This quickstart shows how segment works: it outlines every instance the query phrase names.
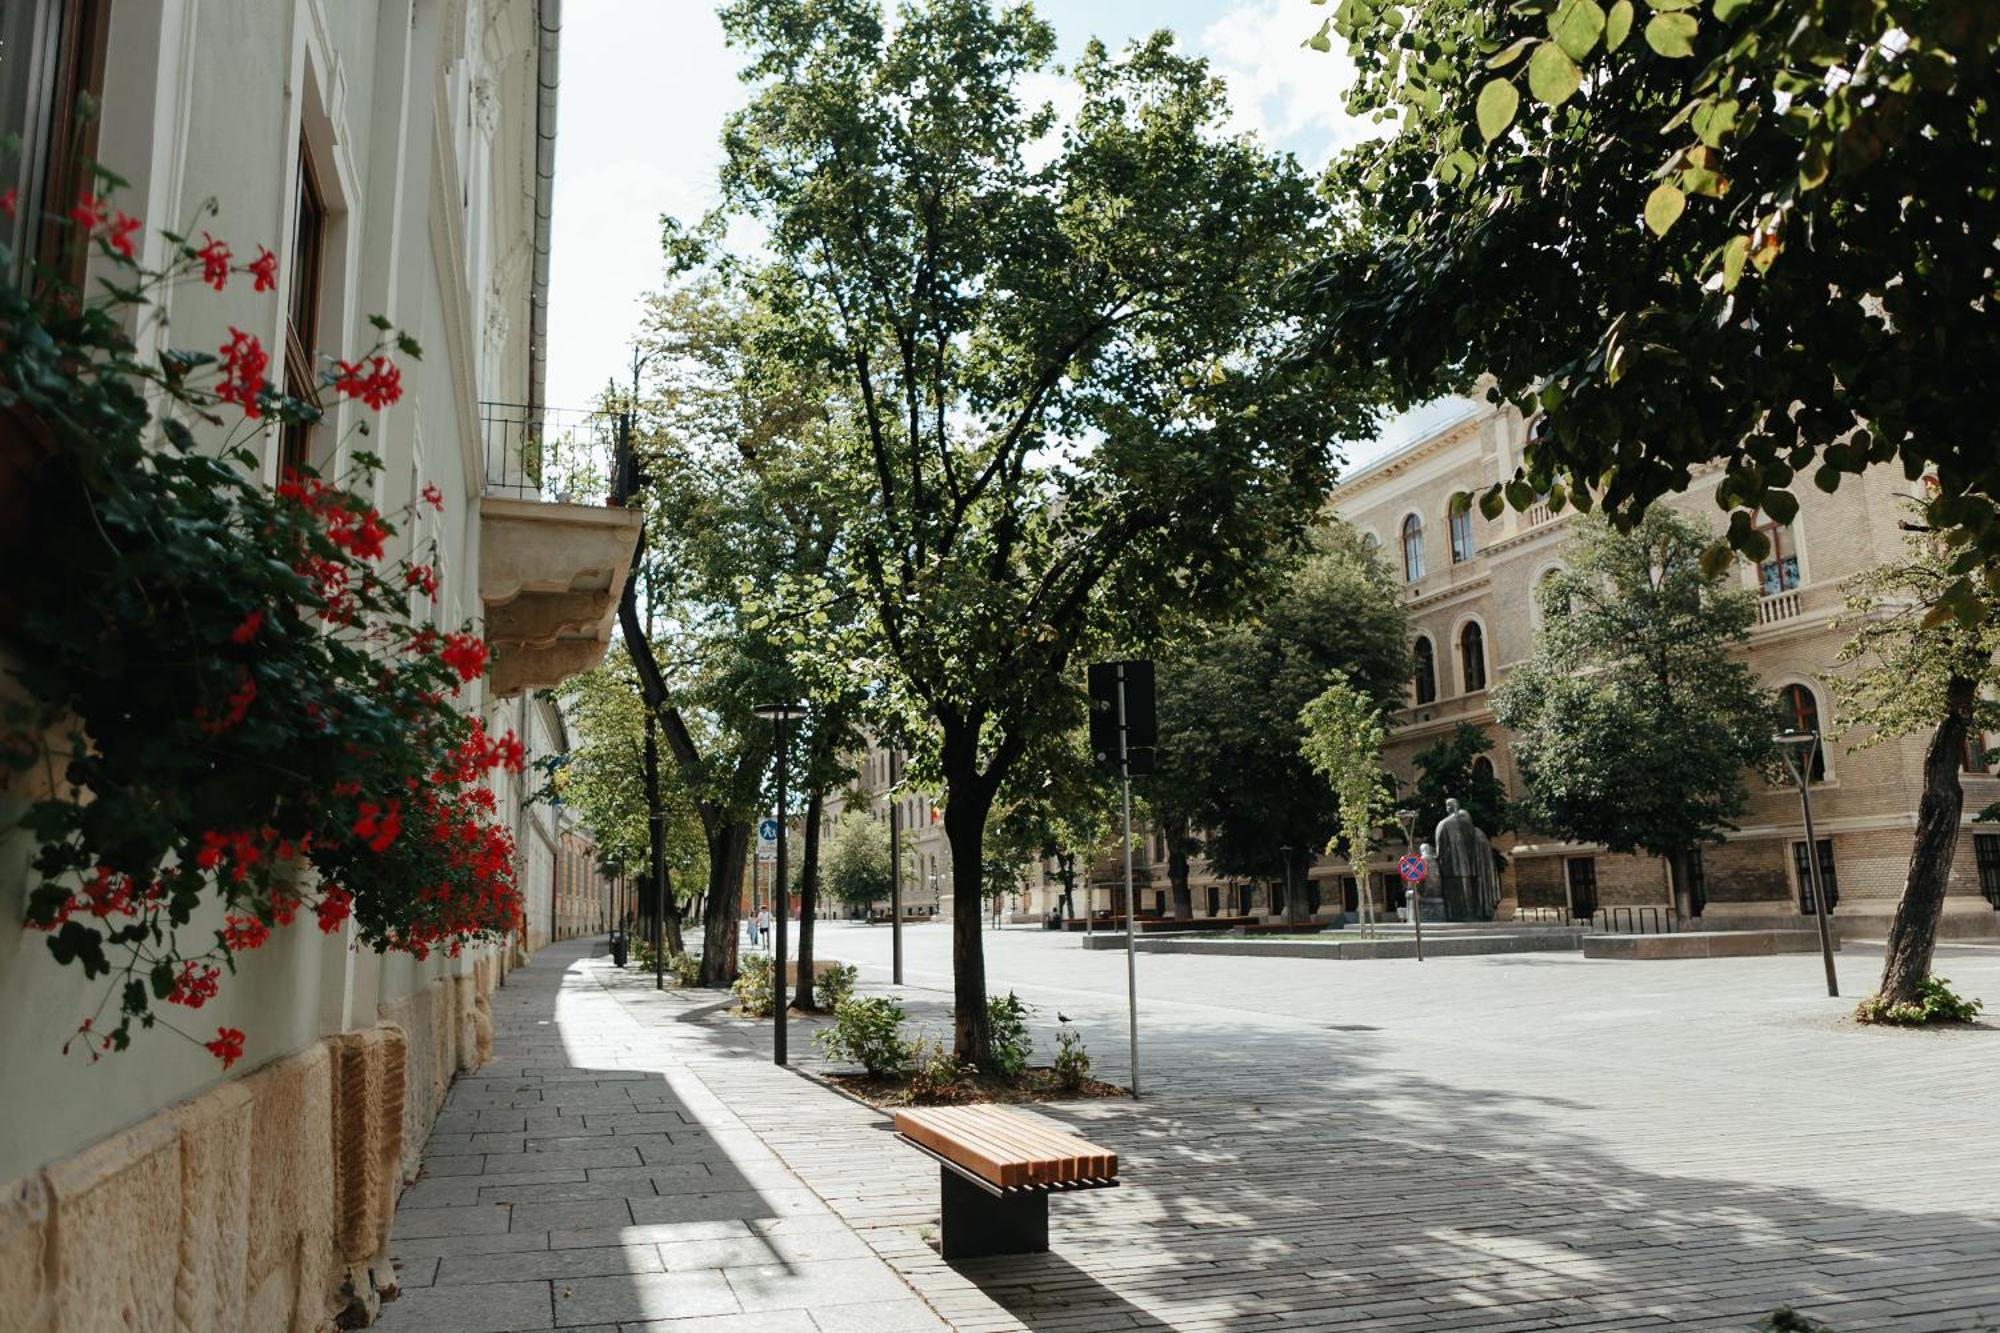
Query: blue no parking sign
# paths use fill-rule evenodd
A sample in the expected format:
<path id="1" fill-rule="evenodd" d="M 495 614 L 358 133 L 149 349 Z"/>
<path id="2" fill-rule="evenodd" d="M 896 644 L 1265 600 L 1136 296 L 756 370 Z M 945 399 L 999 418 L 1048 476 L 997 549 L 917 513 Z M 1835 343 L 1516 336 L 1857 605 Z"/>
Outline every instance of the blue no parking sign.
<path id="1" fill-rule="evenodd" d="M 1416 854 L 1407 854 L 1399 860 L 1399 874 L 1402 880 L 1410 884 L 1422 883 L 1428 876 L 1428 863 L 1423 856 Z"/>

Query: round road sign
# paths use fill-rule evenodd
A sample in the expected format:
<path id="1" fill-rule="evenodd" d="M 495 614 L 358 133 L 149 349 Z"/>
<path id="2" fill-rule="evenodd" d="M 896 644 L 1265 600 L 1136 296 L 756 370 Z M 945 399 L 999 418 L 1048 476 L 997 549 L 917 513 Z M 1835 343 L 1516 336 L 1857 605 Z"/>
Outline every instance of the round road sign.
<path id="1" fill-rule="evenodd" d="M 1428 876 L 1428 864 L 1423 856 L 1409 853 L 1401 858 L 1399 864 L 1399 875 L 1405 882 L 1413 884 L 1423 882 Z"/>

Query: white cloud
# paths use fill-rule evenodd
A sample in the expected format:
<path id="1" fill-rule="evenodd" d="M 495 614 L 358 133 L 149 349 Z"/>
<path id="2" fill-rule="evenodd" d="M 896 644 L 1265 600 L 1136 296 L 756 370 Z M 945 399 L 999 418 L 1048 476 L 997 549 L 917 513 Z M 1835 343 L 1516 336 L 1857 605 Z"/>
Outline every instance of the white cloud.
<path id="1" fill-rule="evenodd" d="M 1320 170 L 1336 152 L 1380 132 L 1374 125 L 1347 115 L 1341 100 L 1353 79 L 1353 67 L 1337 40 L 1333 51 L 1321 53 L 1302 45 L 1326 13 L 1291 0 L 1237 0 L 1222 16 L 1202 30 L 1194 44 L 1228 85 L 1234 128 L 1254 132 L 1271 145 L 1293 150 L 1308 169 Z"/>

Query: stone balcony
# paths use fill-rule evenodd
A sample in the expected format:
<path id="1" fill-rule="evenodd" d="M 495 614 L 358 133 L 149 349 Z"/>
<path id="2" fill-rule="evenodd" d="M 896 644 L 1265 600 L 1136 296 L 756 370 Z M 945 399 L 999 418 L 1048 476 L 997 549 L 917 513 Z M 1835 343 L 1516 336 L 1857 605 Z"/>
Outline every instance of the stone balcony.
<path id="1" fill-rule="evenodd" d="M 508 404 L 484 404 L 486 489 L 481 501 L 479 584 L 487 639 L 493 653 L 488 686 L 500 698 L 554 685 L 598 664 L 606 652 L 641 525 L 641 513 L 605 503 L 610 423 L 595 415 L 526 411 Z"/>

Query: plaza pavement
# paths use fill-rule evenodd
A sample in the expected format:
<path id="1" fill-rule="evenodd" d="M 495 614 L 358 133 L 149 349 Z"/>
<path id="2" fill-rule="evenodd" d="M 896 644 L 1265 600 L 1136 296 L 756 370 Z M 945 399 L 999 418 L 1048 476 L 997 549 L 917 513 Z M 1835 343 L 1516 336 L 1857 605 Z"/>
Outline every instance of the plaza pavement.
<path id="1" fill-rule="evenodd" d="M 1141 956 L 1142 1100 L 1060 1104 L 1048 1113 L 1120 1152 L 1123 1188 L 1052 1199 L 1050 1254 L 947 1265 L 935 1254 L 936 1169 L 891 1136 L 884 1116 L 769 1062 L 769 1027 L 727 1017 L 709 994 L 653 990 L 571 944 L 548 949 L 497 993 L 495 1064 L 458 1084 L 396 1223 L 409 1294 L 385 1309 L 384 1327 L 472 1332 L 598 1322 L 657 1329 L 925 1328 L 1071 1330 L 1704 1328 L 1744 1330 L 1782 1303 L 1848 1331 L 2000 1328 L 2000 1028 L 1917 1033 L 1855 1029 L 1823 991 L 1816 955 L 1631 964 L 1546 954 L 1394 962 Z M 1036 930 L 988 932 L 989 985 L 1035 1004 L 1038 1049 L 1048 1052 L 1057 1011 L 1081 1026 L 1103 1077 L 1125 1081 L 1124 958 Z M 910 928 L 904 1002 L 918 1023 L 942 1033 L 948 1018 L 948 929 Z M 864 991 L 885 989 L 889 929 L 821 924 L 819 954 L 862 964 Z M 1946 946 L 1938 970 L 2000 1010 L 2000 947 Z M 1880 950 L 1851 944 L 1839 959 L 1849 996 L 1872 987 Z M 791 1041 L 796 1064 L 821 1068 L 800 1024 Z M 536 1165 L 565 1174 L 535 1195 Z"/>

